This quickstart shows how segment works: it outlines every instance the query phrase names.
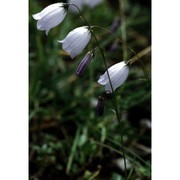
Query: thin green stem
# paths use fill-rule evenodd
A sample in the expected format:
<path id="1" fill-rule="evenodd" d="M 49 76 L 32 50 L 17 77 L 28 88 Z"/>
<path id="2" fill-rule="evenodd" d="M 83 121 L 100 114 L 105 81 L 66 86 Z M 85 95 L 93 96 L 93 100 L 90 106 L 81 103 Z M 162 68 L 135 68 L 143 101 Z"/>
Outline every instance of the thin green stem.
<path id="1" fill-rule="evenodd" d="M 127 148 L 124 148 L 126 152 L 127 155 L 129 153 L 134 156 L 138 159 L 143 163 L 147 165 L 145 166 L 148 166 L 150 168 L 151 167 L 149 163 L 148 163 L 144 160 L 138 155 L 136 154 L 132 151 Z M 121 147 L 121 144 L 118 143 L 112 139 L 114 137 L 110 136 L 110 138 L 107 138 L 108 141 L 115 144 L 116 145 Z"/>
<path id="2" fill-rule="evenodd" d="M 127 59 L 128 54 L 127 51 L 127 40 L 126 25 L 125 10 L 125 0 L 119 0 L 119 8 L 120 12 L 121 24 L 122 37 L 123 43 L 124 41 L 123 52 L 123 59 Z"/>
<path id="3" fill-rule="evenodd" d="M 125 170 L 125 179 L 127 179 L 127 173 L 126 162 L 126 158 L 124 149 L 123 140 L 123 134 L 121 125 L 120 120 L 119 111 L 118 113 L 118 108 L 115 96 L 115 94 L 112 84 L 108 70 L 108 69 L 104 53 L 101 47 L 102 46 L 100 46 L 95 34 L 94 34 L 93 30 L 91 31 L 93 35 L 99 49 L 103 58 L 103 63 L 104 61 L 105 68 L 107 72 L 108 77 L 112 91 L 112 100 L 113 104 L 116 114 L 120 130 L 120 139 L 122 146 L 122 150 L 124 162 Z"/>
<path id="4" fill-rule="evenodd" d="M 120 140 L 122 145 L 122 150 L 124 162 L 125 168 L 125 179 L 127 180 L 127 176 L 126 161 L 125 153 L 124 149 L 123 140 L 123 134 L 121 126 L 119 112 L 118 113 L 118 108 L 115 96 L 115 94 L 112 84 L 110 76 L 108 70 L 108 68 L 105 57 L 103 50 L 101 47 L 95 34 L 93 31 L 93 25 L 92 27 L 83 15 L 81 11 L 78 6 L 77 6 L 74 4 L 69 3 L 69 5 L 73 5 L 77 8 L 81 15 L 81 16 L 88 25 L 89 29 L 91 32 L 95 40 L 100 52 L 102 56 L 106 71 L 107 71 L 108 79 L 110 83 L 110 85 L 112 92 L 112 100 L 113 104 L 116 114 L 118 122 L 120 129 L 120 138 L 121 136 Z"/>
<path id="5" fill-rule="evenodd" d="M 142 61 L 141 60 L 140 62 L 138 58 L 143 56 L 147 54 L 151 51 L 151 46 L 149 46 L 137 54 L 135 55 L 137 56 L 135 56 L 129 60 L 128 61 L 128 62 L 130 65 L 137 61 L 139 61 L 141 64 L 141 66 L 144 68 L 142 68 L 146 78 L 147 78 L 149 82 L 150 82 L 150 81 L 147 71 L 146 72 L 145 67 Z"/>
<path id="6" fill-rule="evenodd" d="M 151 52 L 151 46 L 149 46 L 147 47 L 141 51 L 137 54 L 139 58 L 140 58 Z M 137 56 L 132 57 L 130 60 L 127 61 L 131 64 L 132 64 L 138 60 Z"/>
<path id="7" fill-rule="evenodd" d="M 77 132 L 76 130 L 76 135 L 74 139 L 74 140 L 70 153 L 68 160 L 66 169 L 66 173 L 68 174 L 71 168 L 71 167 L 73 160 L 75 154 L 79 139 L 80 133 L 80 128 L 78 128 Z"/>
<path id="8" fill-rule="evenodd" d="M 92 28 L 91 27 L 89 23 L 86 18 L 85 18 L 83 14 L 77 5 L 72 3 L 67 3 L 67 5 L 71 5 L 75 6 L 78 10 L 80 14 L 80 18 L 81 16 L 85 22 L 86 24 L 87 22 L 88 27 Z"/>

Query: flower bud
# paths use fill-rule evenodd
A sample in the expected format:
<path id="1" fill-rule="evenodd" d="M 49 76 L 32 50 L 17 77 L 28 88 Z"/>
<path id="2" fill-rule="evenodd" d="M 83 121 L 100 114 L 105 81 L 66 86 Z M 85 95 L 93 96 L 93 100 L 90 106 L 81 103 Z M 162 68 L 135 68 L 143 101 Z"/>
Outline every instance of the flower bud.
<path id="1" fill-rule="evenodd" d="M 83 58 L 78 66 L 77 71 L 76 69 L 76 74 L 77 76 L 81 76 L 87 68 L 90 62 L 94 55 L 92 51 L 89 51 L 84 58 Z"/>
<path id="2" fill-rule="evenodd" d="M 104 98 L 101 96 L 98 97 L 98 102 L 96 108 L 97 114 L 98 116 L 102 116 L 104 112 Z"/>

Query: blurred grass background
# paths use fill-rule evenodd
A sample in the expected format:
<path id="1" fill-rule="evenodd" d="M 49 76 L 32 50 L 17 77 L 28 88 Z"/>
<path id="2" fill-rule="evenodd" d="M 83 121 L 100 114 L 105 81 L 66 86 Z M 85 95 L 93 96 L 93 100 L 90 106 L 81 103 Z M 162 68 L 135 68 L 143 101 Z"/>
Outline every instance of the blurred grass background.
<path id="1" fill-rule="evenodd" d="M 58 1 L 50 0 L 41 1 L 31 0 L 29 2 L 29 163 L 30 167 L 29 175 L 30 179 L 51 180 L 77 179 L 81 180 L 92 179 L 102 180 L 107 179 L 118 180 L 123 179 L 124 173 L 121 161 L 122 157 L 120 139 L 120 135 L 116 117 L 114 113 L 110 97 L 105 94 L 105 112 L 101 118 L 96 115 L 96 105 L 98 96 L 104 93 L 104 88 L 97 83 L 98 78 L 105 71 L 102 58 L 98 50 L 88 69 L 82 77 L 77 77 L 75 73 L 77 67 L 80 61 L 89 50 L 93 49 L 96 45 L 93 39 L 84 51 L 72 60 L 62 49 L 61 44 L 57 43 L 57 40 L 63 39 L 70 31 L 77 27 L 86 25 L 78 14 L 74 14 L 69 12 L 64 21 L 59 26 L 52 29 L 47 37 L 43 31 L 38 31 L 36 27 L 36 21 L 32 18 L 32 14 L 39 12 L 47 6 Z M 129 77 L 122 87 L 118 88 L 116 92 L 124 136 L 123 139 L 128 160 L 131 162 L 128 171 L 132 180 L 151 179 L 151 85 L 145 79 L 140 63 L 136 62 L 131 67 Z M 151 0 L 125 0 L 124 16 L 126 21 L 127 44 L 137 53 L 138 53 L 151 45 Z M 85 7 L 83 13 L 91 25 L 96 25 L 104 27 L 111 30 L 121 38 L 122 36 L 122 22 L 119 1 L 104 0 L 103 3 L 92 9 Z M 105 49 L 106 58 L 109 66 L 123 60 L 123 46 L 109 34 L 99 29 L 94 29 L 101 46 Z M 141 58 L 150 77 L 151 77 L 151 54 L 147 53 Z M 131 51 L 127 50 L 127 60 L 134 56 Z M 113 26 L 117 23 L 118 27 L 113 31 Z"/>

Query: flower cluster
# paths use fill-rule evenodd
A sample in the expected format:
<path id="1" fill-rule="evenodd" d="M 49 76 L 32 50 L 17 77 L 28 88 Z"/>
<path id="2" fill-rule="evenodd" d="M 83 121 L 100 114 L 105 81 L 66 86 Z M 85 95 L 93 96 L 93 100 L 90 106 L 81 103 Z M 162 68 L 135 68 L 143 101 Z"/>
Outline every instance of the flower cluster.
<path id="1" fill-rule="evenodd" d="M 33 15 L 33 19 L 37 20 L 37 29 L 46 32 L 46 35 L 48 35 L 49 31 L 53 28 L 57 26 L 63 21 L 67 14 L 68 9 L 70 5 L 74 5 L 71 3 L 56 3 L 48 6 L 40 12 L 36 14 Z M 72 57 L 70 58 L 74 58 L 82 51 L 83 51 L 90 41 L 91 40 L 91 36 L 94 35 L 95 36 L 92 31 L 93 26 L 84 26 L 76 28 L 75 29 L 68 33 L 66 37 L 62 40 L 57 41 L 62 44 L 62 46 L 63 50 L 67 52 Z M 124 83 L 127 78 L 129 73 L 129 69 L 128 64 L 124 61 L 121 62 L 116 64 L 112 66 L 108 69 L 106 69 L 106 72 L 99 78 L 98 83 L 105 86 L 105 91 L 107 94 L 112 93 L 120 86 Z M 77 76 L 81 76 L 87 68 L 91 60 L 94 56 L 94 52 L 96 48 L 93 50 L 88 52 L 82 60 L 79 65 L 76 71 Z M 95 1 L 81 1 L 88 4 L 92 7 L 101 2 L 101 0 L 96 0 L 98 1 L 93 0 Z M 100 110 L 100 115 L 102 114 L 103 110 L 102 106 L 103 102 L 102 98 L 100 98 L 99 102 L 98 107 Z M 77 4 L 80 1 L 76 1 Z M 75 5 L 74 7 L 76 7 L 76 4 Z M 81 3 L 80 8 L 82 5 Z M 80 9 L 79 7 L 78 10 Z"/>
<path id="2" fill-rule="evenodd" d="M 35 20 L 39 20 L 37 22 L 37 29 L 40 30 L 44 31 L 45 29 L 46 33 L 47 36 L 50 30 L 51 29 L 59 25 L 64 19 L 67 13 L 68 8 L 69 4 L 65 3 L 56 3 L 48 6 L 40 12 L 36 14 L 32 15 Z M 76 57 L 87 45 L 89 42 L 91 38 L 91 27 L 85 26 L 81 27 L 79 27 L 73 30 L 62 40 L 61 40 L 57 42 L 62 43 L 62 47 L 65 51 L 69 53 L 72 58 Z"/>

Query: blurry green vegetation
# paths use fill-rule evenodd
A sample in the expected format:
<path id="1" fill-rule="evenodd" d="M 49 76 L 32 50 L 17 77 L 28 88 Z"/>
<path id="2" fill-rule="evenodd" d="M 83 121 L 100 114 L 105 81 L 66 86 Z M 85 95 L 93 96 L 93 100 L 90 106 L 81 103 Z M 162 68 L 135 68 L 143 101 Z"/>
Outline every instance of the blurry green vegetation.
<path id="1" fill-rule="evenodd" d="M 98 96 L 104 93 L 104 88 L 97 83 L 98 78 L 105 71 L 102 58 L 98 50 L 96 52 L 95 57 L 85 74 L 80 78 L 76 76 L 75 72 L 78 64 L 87 52 L 96 46 L 95 42 L 93 38 L 87 48 L 73 60 L 62 50 L 61 45 L 56 41 L 64 38 L 70 31 L 77 27 L 85 25 L 82 19 L 76 14 L 69 12 L 64 21 L 59 26 L 52 29 L 47 37 L 44 31 L 38 31 L 36 28 L 36 21 L 32 18 L 32 14 L 36 13 L 55 1 L 42 1 L 30 0 L 29 3 L 29 107 L 29 147 L 30 179 L 51 180 L 67 179 L 88 180 L 97 179 L 123 180 L 124 172 L 115 162 L 122 157 L 119 128 L 118 127 L 110 96 L 104 94 L 105 100 L 105 111 L 103 117 L 97 117 L 95 108 Z M 134 180 L 151 179 L 151 128 L 141 122 L 150 122 L 151 116 L 151 86 L 145 79 L 140 63 L 136 62 L 131 67 L 129 76 L 126 82 L 116 91 L 118 104 L 120 112 L 124 137 L 123 137 L 127 159 L 131 161 L 131 167 L 128 171 L 130 179 Z M 150 1 L 132 1 L 128 0 L 126 4 L 125 14 L 127 27 L 127 44 L 137 53 L 150 46 L 151 42 L 151 13 Z M 118 1 L 116 5 L 110 1 L 106 1 L 92 10 L 86 7 L 83 11 L 84 15 L 92 25 L 98 25 L 110 29 L 114 21 L 119 17 L 120 19 Z M 117 42 L 111 35 L 106 32 L 99 29 L 94 29 L 101 46 L 105 49 L 105 53 L 109 66 L 123 60 L 122 44 Z M 151 69 L 150 52 L 141 58 L 150 77 Z M 121 24 L 114 33 L 121 38 Z M 128 50 L 128 58 L 135 56 L 132 52 Z"/>

